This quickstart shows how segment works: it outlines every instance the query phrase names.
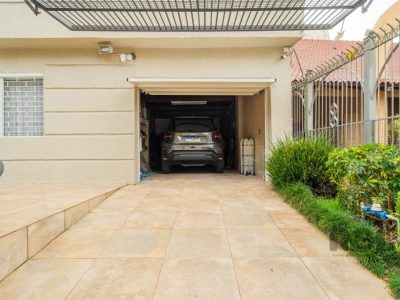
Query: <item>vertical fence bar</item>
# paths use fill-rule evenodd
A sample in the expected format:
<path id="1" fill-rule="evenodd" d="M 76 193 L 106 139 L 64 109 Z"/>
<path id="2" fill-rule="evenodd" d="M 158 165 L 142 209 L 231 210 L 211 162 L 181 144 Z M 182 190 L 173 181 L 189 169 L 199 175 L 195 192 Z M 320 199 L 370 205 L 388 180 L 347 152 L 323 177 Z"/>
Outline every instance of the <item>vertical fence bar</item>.
<path id="1" fill-rule="evenodd" d="M 364 58 L 364 110 L 364 143 L 370 143 L 374 142 L 375 138 L 374 133 L 374 121 L 376 118 L 376 89 L 375 87 L 377 83 L 377 68 L 376 63 L 377 51 L 374 46 L 373 39 L 367 36 L 364 41 L 364 47 L 365 51 Z"/>
<path id="2" fill-rule="evenodd" d="M 307 83 L 304 88 L 304 126 L 304 130 L 308 132 L 308 131 L 313 130 L 314 126 L 313 121 L 313 96 L 314 92 L 313 83 L 311 80 L 307 80 L 310 78 L 311 74 L 312 71 L 307 71 L 306 77 L 307 81 Z"/>

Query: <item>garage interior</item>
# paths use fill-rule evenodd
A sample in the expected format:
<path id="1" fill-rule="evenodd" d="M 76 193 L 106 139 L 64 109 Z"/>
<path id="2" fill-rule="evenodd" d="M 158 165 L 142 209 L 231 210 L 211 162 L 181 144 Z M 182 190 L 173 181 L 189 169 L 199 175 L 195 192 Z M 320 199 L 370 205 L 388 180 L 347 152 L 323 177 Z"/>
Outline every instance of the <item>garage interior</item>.
<path id="1" fill-rule="evenodd" d="M 170 95 L 156 96 L 141 94 L 141 135 L 145 137 L 141 144 L 145 146 L 142 157 L 142 169 L 146 170 L 159 171 L 161 167 L 161 144 L 164 132 L 169 130 L 172 119 L 176 117 L 208 117 L 212 118 L 218 130 L 216 130 L 221 132 L 225 142 L 225 149 L 224 153 L 225 161 L 225 169 L 230 170 L 236 167 L 235 155 L 236 135 L 236 97 L 228 96 L 174 96 Z"/>
<path id="2" fill-rule="evenodd" d="M 257 177 L 264 178 L 265 142 L 268 129 L 267 115 L 268 109 L 268 83 L 264 82 L 252 84 L 231 84 L 228 89 L 220 89 L 223 85 L 210 87 L 195 88 L 186 86 L 182 87 L 175 83 L 171 86 L 160 88 L 149 83 L 138 85 L 140 101 L 140 135 L 141 139 L 140 156 L 141 180 L 154 172 L 161 172 L 161 145 L 164 133 L 169 130 L 172 119 L 176 117 L 209 117 L 213 119 L 216 126 L 222 134 L 225 144 L 224 154 L 226 171 L 240 171 L 240 140 L 244 138 L 253 138 L 255 143 L 255 172 Z M 172 172 L 214 172 L 214 168 L 201 166 L 174 167 Z"/>

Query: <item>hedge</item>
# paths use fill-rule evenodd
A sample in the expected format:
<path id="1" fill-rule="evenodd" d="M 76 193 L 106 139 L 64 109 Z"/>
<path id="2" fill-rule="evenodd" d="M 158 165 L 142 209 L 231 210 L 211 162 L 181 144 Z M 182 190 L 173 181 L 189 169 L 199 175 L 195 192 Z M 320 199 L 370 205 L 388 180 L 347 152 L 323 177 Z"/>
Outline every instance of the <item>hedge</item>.
<path id="1" fill-rule="evenodd" d="M 354 256 L 368 269 L 381 278 L 387 281 L 395 297 L 400 300 L 400 254 L 391 243 L 387 242 L 376 230 L 374 227 L 367 222 L 354 216 L 347 210 L 340 206 L 337 200 L 316 197 L 306 185 L 299 183 L 287 183 L 289 184 L 279 186 L 278 190 L 288 203 L 305 215 L 309 221 L 329 235 L 329 237 Z"/>

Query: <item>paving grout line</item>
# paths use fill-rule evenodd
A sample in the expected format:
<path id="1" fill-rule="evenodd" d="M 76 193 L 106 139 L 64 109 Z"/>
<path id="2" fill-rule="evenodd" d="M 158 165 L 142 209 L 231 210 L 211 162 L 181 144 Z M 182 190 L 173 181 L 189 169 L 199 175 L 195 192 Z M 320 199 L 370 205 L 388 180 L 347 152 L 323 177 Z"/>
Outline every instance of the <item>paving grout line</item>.
<path id="1" fill-rule="evenodd" d="M 175 226 L 175 224 L 179 209 L 179 205 L 178 204 L 178 208 L 175 214 L 174 220 L 172 225 L 170 234 L 167 245 L 165 250 L 165 254 L 163 258 L 162 259 L 162 263 L 157 279 L 154 290 L 152 298 L 154 300 L 156 293 L 157 287 L 158 289 L 159 282 L 161 275 L 163 268 L 164 270 L 165 262 L 167 257 L 167 253 L 170 243 L 172 236 L 173 231 Z"/>
<path id="2" fill-rule="evenodd" d="M 87 270 L 85 271 L 79 279 L 70 290 L 65 297 L 64 300 L 68 299 L 68 298 L 71 294 L 72 292 L 85 276 L 89 271 L 94 264 L 97 260 L 98 259 L 92 259 L 92 263 L 88 266 Z M 83 258 L 78 258 L 81 259 Z"/>
<path id="3" fill-rule="evenodd" d="M 237 276 L 237 270 L 236 270 L 234 258 L 232 252 L 229 238 L 228 231 L 225 220 L 224 214 L 220 205 L 220 201 L 218 198 L 218 204 L 220 208 L 224 225 L 225 232 L 228 244 L 230 254 L 233 268 L 235 276 L 235 278 L 239 294 L 240 299 L 242 299 L 242 295 L 239 284 Z"/>
<path id="4" fill-rule="evenodd" d="M 270 217 L 277 228 L 282 235 L 294 251 L 296 255 L 301 261 L 304 266 L 312 276 L 316 283 L 321 289 L 327 297 L 328 299 L 332 299 L 331 298 L 328 294 L 325 289 L 317 279 L 313 273 L 308 267 L 305 263 L 302 258 L 299 254 L 296 249 L 292 244 L 287 238 L 283 231 L 280 229 L 283 229 L 279 227 L 273 217 L 267 212 Z M 283 201 L 282 198 L 281 201 Z"/>
<path id="5" fill-rule="evenodd" d="M 115 229 L 112 231 L 114 231 L 109 240 L 96 258 L 90 258 L 93 260 L 89 267 L 88 268 L 82 275 L 76 283 L 70 290 L 64 299 L 65 300 L 70 296 L 73 291 L 86 275 L 93 266 L 98 260 L 101 256 L 107 247 L 108 247 L 112 240 L 115 235 L 120 228 L 121 230 L 122 224 L 119 229 Z M 116 192 L 125 188 L 127 186 L 124 186 L 122 187 L 110 195 L 100 203 L 100 204 L 106 201 Z M 85 215 L 81 220 L 91 213 L 92 213 L 93 209 L 89 214 Z M 68 230 L 72 228 L 74 226 L 71 226 Z M 78 259 L 82 259 L 84 258 L 80 258 Z"/>

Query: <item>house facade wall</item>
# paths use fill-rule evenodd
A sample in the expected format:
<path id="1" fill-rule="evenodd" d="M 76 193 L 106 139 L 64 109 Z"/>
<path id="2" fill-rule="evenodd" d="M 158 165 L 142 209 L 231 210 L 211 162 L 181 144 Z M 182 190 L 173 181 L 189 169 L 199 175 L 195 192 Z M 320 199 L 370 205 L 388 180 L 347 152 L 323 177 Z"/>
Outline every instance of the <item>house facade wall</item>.
<path id="1" fill-rule="evenodd" d="M 13 46 L 1 47 L 2 40 L 9 40 L 11 28 L 2 28 L 0 32 L 0 73 L 42 73 L 44 82 L 44 137 L 0 137 L 0 159 L 5 162 L 5 172 L 1 178 L 1 182 L 100 182 L 135 183 L 137 179 L 137 158 L 138 139 L 136 133 L 138 95 L 132 83 L 127 82 L 127 77 L 189 78 L 276 78 L 276 82 L 268 92 L 270 96 L 268 105 L 270 112 L 268 131 L 270 142 L 291 131 L 290 90 L 290 66 L 288 60 L 281 60 L 282 48 L 271 44 L 267 47 L 203 48 L 148 48 L 136 47 L 135 40 L 117 40 L 124 48 L 116 48 L 114 52 L 133 50 L 138 58 L 132 63 L 121 64 L 117 55 L 101 56 L 97 53 L 97 43 L 105 39 L 100 36 L 96 38 L 70 38 L 71 43 L 85 46 L 81 48 L 72 47 L 68 42 L 63 41 L 65 47 L 60 49 L 60 40 L 47 40 L 43 47 L 37 46 L 29 48 L 23 40 L 15 41 Z M 41 40 L 40 34 L 36 33 L 38 44 Z M 0 6 L 0 20 L 3 13 Z"/>

